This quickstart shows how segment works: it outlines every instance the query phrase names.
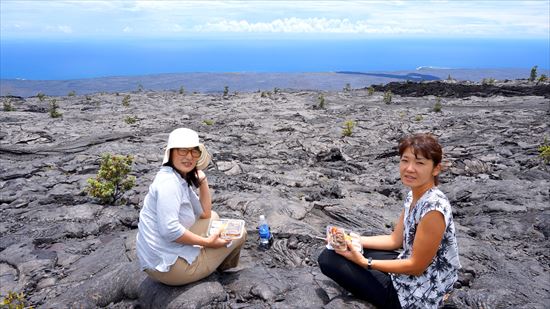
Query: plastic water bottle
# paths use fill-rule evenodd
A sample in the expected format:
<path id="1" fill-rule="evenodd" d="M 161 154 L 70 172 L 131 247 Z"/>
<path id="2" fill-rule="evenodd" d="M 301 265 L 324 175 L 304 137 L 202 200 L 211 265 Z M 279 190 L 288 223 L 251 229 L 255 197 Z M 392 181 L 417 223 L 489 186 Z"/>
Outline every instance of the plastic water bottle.
<path id="1" fill-rule="evenodd" d="M 264 215 L 260 215 L 259 220 L 259 245 L 260 249 L 266 250 L 269 249 L 272 243 L 273 239 L 269 226 L 266 219 Z"/>

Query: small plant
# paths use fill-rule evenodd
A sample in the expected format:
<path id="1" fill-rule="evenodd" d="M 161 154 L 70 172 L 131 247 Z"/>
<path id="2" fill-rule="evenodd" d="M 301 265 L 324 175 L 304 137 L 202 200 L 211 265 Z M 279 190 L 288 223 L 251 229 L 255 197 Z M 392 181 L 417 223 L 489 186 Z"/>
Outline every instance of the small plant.
<path id="1" fill-rule="evenodd" d="M 447 81 L 454 81 L 454 79 L 450 76 L 452 75 L 448 74 Z"/>
<path id="2" fill-rule="evenodd" d="M 129 105 L 130 101 L 130 95 L 126 95 L 123 97 L 122 104 L 123 106 L 128 107 L 130 104 Z"/>
<path id="3" fill-rule="evenodd" d="M 179 89 L 179 94 L 183 95 L 184 93 L 185 95 L 185 90 L 183 86 L 182 85 Z"/>
<path id="4" fill-rule="evenodd" d="M 229 89 L 228 86 L 224 86 L 223 95 L 224 98 L 227 98 L 229 93 Z"/>
<path id="5" fill-rule="evenodd" d="M 325 98 L 323 94 L 320 94 L 318 97 L 318 102 L 319 100 L 318 106 L 319 108 L 324 109 L 326 105 Z"/>
<path id="6" fill-rule="evenodd" d="M 100 203 L 105 204 L 115 204 L 123 195 L 127 191 L 134 187 L 136 178 L 129 175 L 133 161 L 133 157 L 129 155 L 125 156 L 121 155 L 102 154 L 99 172 L 95 178 L 91 178 L 87 179 L 88 185 L 85 190 L 91 196 L 99 199 Z"/>
<path id="7" fill-rule="evenodd" d="M 70 91 L 67 95 L 67 96 L 72 97 L 76 96 L 76 92 L 74 90 Z"/>
<path id="8" fill-rule="evenodd" d="M 355 122 L 352 120 L 348 120 L 344 122 L 344 125 L 342 131 L 342 136 L 347 137 L 351 136 L 353 132 L 353 128 L 355 127 Z"/>
<path id="9" fill-rule="evenodd" d="M 131 124 L 135 124 L 137 121 L 137 117 L 135 116 L 128 116 L 126 117 L 125 117 L 124 121 L 126 122 L 124 123 Z"/>
<path id="10" fill-rule="evenodd" d="M 494 78 L 483 78 L 482 81 L 482 85 L 494 85 L 496 81 Z"/>
<path id="11" fill-rule="evenodd" d="M 11 101 L 9 98 L 3 101 L 3 110 L 7 112 L 14 111 L 15 111 L 15 109 L 11 102 Z"/>
<path id="12" fill-rule="evenodd" d="M 548 81 L 548 77 L 544 74 L 541 74 L 537 81 L 537 83 L 542 83 Z"/>
<path id="13" fill-rule="evenodd" d="M 352 90 L 350 83 L 346 83 L 345 87 L 343 89 L 344 92 L 351 92 Z"/>
<path id="14" fill-rule="evenodd" d="M 3 296 L 3 298 L 0 302 L 0 308 L 13 309 L 32 309 L 35 307 L 31 306 L 27 306 L 25 296 L 23 292 L 17 293 L 10 291 L 9 290 L 7 296 Z"/>
<path id="15" fill-rule="evenodd" d="M 266 91 L 262 91 L 260 95 L 262 99 L 263 98 L 267 98 L 267 94 Z"/>
<path id="16" fill-rule="evenodd" d="M 441 99 L 440 97 L 437 97 L 433 109 L 434 112 L 441 112 L 442 108 Z"/>
<path id="17" fill-rule="evenodd" d="M 387 90 L 384 94 L 383 98 L 383 102 L 386 104 L 390 104 L 392 101 L 392 94 L 391 90 Z"/>
<path id="18" fill-rule="evenodd" d="M 367 92 L 369 96 L 372 96 L 374 93 L 375 92 L 374 87 L 370 86 L 367 88 Z"/>
<path id="19" fill-rule="evenodd" d="M 550 145 L 547 138 L 545 137 L 543 144 L 539 147 L 539 156 L 543 161 L 546 164 L 550 163 Z"/>
<path id="20" fill-rule="evenodd" d="M 46 96 L 44 93 L 39 92 L 36 96 L 37 96 L 40 102 L 43 102 L 45 100 Z"/>
<path id="21" fill-rule="evenodd" d="M 206 125 L 210 126 L 214 124 L 214 121 L 209 119 L 205 119 L 204 121 L 203 119 L 203 123 Z"/>
<path id="22" fill-rule="evenodd" d="M 280 93 L 281 92 L 280 88 L 276 87 L 273 89 L 273 93 L 276 94 Z"/>
<path id="23" fill-rule="evenodd" d="M 418 122 L 422 121 L 423 120 L 423 116 L 419 114 L 415 116 L 414 120 Z"/>
<path id="24" fill-rule="evenodd" d="M 57 101 L 56 99 L 52 99 L 50 102 L 50 105 L 49 114 L 51 118 L 58 118 L 62 116 L 62 112 L 61 114 L 58 110 L 59 105 L 58 107 Z"/>
<path id="25" fill-rule="evenodd" d="M 528 80 L 532 82 L 536 80 L 537 76 L 537 70 L 538 66 L 536 65 L 532 67 L 530 72 L 530 76 Z"/>
<path id="26" fill-rule="evenodd" d="M 137 86 L 137 92 L 143 92 L 144 90 L 144 88 L 142 84 L 140 82 Z"/>
<path id="27" fill-rule="evenodd" d="M 92 99 L 90 96 L 86 95 L 85 97 L 86 101 L 91 101 Z"/>

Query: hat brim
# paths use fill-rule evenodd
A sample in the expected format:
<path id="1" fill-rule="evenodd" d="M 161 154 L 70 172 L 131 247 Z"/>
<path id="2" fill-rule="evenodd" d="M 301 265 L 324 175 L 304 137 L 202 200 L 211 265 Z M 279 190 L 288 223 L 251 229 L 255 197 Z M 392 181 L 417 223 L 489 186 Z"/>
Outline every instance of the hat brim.
<path id="1" fill-rule="evenodd" d="M 198 146 L 201 152 L 201 155 L 197 161 L 196 168 L 200 170 L 202 170 L 206 168 L 209 164 L 211 159 L 211 156 L 204 145 L 203 144 L 199 144 Z M 169 162 L 170 156 L 170 149 L 172 148 L 166 148 L 165 151 L 162 164 L 164 165 L 165 164 Z"/>

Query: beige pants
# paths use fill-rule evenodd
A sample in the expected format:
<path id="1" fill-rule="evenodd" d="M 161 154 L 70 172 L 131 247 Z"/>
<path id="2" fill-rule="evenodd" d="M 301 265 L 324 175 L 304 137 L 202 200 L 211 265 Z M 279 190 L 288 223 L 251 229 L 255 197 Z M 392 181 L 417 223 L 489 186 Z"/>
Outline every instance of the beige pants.
<path id="1" fill-rule="evenodd" d="M 201 248 L 200 252 L 197 258 L 190 264 L 185 260 L 180 257 L 176 260 L 175 264 L 171 266 L 169 272 L 161 272 L 150 269 L 145 270 L 149 276 L 158 281 L 168 285 L 182 285 L 200 280 L 211 274 L 217 269 L 221 271 L 238 266 L 240 251 L 245 242 L 247 235 L 246 230 L 241 238 L 233 240 L 229 247 L 213 248 Z M 198 235 L 205 236 L 210 222 L 210 220 L 220 219 L 217 213 L 213 212 L 210 219 L 200 219 L 196 221 L 194 225 L 188 229 Z"/>

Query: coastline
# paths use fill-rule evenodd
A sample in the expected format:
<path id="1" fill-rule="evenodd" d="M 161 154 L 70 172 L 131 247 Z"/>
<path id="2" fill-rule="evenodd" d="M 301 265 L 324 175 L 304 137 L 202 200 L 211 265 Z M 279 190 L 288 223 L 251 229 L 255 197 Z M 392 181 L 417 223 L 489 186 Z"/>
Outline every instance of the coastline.
<path id="1" fill-rule="evenodd" d="M 173 73 L 131 76 L 113 76 L 83 79 L 61 80 L 38 80 L 0 79 L 0 96 L 11 96 L 30 97 L 40 93 L 52 96 L 62 96 L 74 91 L 78 95 L 106 92 L 110 93 L 135 91 L 139 88 L 146 90 L 161 91 L 170 90 L 177 91 L 182 87 L 188 92 L 221 93 L 226 85 L 231 92 L 251 92 L 261 90 L 271 90 L 275 88 L 290 90 L 306 90 L 337 91 L 342 89 L 348 84 L 353 88 L 362 88 L 372 85 L 403 81 L 423 81 L 446 80 L 449 76 L 456 80 L 461 81 L 479 82 L 485 78 L 492 78 L 496 80 L 506 80 L 525 79 L 529 77 L 530 69 L 526 68 L 478 69 L 447 69 L 420 67 L 416 70 L 359 72 L 346 71 L 340 72 L 327 72 L 279 73 L 273 72 L 263 73 L 259 72 L 195 73 Z M 539 74 L 549 75 L 550 70 L 539 70 Z"/>

